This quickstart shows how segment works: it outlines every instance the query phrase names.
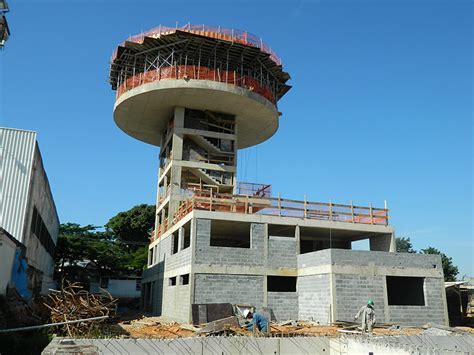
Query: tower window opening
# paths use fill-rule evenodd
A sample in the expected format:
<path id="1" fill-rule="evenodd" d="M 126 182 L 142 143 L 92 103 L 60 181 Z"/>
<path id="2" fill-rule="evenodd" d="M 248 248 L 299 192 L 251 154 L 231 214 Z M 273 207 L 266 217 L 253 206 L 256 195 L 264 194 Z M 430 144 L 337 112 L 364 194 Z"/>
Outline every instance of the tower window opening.
<path id="1" fill-rule="evenodd" d="M 210 246 L 224 247 L 243 248 L 250 248 L 251 246 L 250 223 L 229 221 L 211 220 L 211 227 Z"/>
<path id="2" fill-rule="evenodd" d="M 415 306 L 425 306 L 424 287 L 424 277 L 408 277 L 386 276 L 387 291 L 388 301 L 388 305 Z"/>
<path id="3" fill-rule="evenodd" d="M 179 244 L 179 234 L 178 230 L 174 232 L 173 232 L 171 241 L 172 245 L 172 253 L 170 254 L 175 254 L 178 252 Z"/>
<path id="4" fill-rule="evenodd" d="M 189 222 L 183 227 L 183 231 L 184 235 L 183 234 L 184 239 L 183 244 L 183 249 L 185 249 L 189 247 L 190 245 L 191 223 Z"/>
<path id="5" fill-rule="evenodd" d="M 189 274 L 185 274 L 180 276 L 180 285 L 188 285 L 189 283 Z"/>
<path id="6" fill-rule="evenodd" d="M 267 291 L 270 292 L 296 292 L 296 285 L 297 277 L 270 276 L 268 276 L 267 279 Z"/>
<path id="7" fill-rule="evenodd" d="M 169 278 L 169 280 L 168 285 L 171 286 L 176 286 L 177 277 L 176 276 L 174 277 Z"/>

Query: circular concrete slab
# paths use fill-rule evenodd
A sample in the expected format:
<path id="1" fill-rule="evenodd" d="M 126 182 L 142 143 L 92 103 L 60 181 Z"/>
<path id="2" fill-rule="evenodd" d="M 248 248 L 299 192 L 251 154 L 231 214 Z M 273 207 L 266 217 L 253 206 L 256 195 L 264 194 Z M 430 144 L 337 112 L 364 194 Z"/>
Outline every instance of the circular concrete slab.
<path id="1" fill-rule="evenodd" d="M 179 80 L 165 80 L 144 84 L 128 91 L 121 95 L 116 101 L 114 109 L 114 119 L 119 128 L 131 136 L 147 143 L 159 146 L 161 142 L 161 135 L 174 111 L 174 107 L 184 107 L 192 109 L 207 110 L 235 115 L 237 119 L 238 149 L 243 149 L 260 143 L 271 137 L 277 131 L 279 118 L 276 106 L 263 97 L 247 89 L 229 84 L 205 80 Z"/>

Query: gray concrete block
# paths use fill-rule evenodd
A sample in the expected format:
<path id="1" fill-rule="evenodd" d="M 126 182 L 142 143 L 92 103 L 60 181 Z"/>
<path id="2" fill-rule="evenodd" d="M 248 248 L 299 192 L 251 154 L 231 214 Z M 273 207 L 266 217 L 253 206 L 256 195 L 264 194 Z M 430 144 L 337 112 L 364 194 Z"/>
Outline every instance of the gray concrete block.
<path id="1" fill-rule="evenodd" d="M 194 287 L 194 299 L 193 303 L 220 303 L 243 304 L 248 304 L 253 305 L 259 308 L 263 307 L 263 286 L 264 276 L 244 275 L 212 274 L 195 274 Z"/>

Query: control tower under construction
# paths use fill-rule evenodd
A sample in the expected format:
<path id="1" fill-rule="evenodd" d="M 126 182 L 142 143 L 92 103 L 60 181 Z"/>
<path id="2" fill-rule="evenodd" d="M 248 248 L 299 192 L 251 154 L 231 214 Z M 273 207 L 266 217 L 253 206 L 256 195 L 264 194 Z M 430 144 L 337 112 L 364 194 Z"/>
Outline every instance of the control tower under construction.
<path id="1" fill-rule="evenodd" d="M 375 301 L 379 321 L 410 325 L 430 323 L 447 324 L 447 314 L 440 256 L 396 253 L 394 230 L 390 224 L 387 206 L 380 208 L 336 203 L 286 199 L 272 193 L 271 185 L 237 181 L 237 157 L 239 149 L 254 146 L 272 137 L 278 129 L 280 116 L 278 101 L 290 90 L 288 73 L 284 71 L 281 60 L 262 39 L 248 32 L 202 25 L 187 25 L 173 28 L 161 26 L 129 38 L 118 46 L 112 55 L 109 80 L 116 93 L 114 119 L 119 128 L 132 137 L 160 148 L 155 228 L 150 237 L 148 264 L 142 278 L 142 307 L 158 315 L 184 322 L 210 320 L 204 311 L 209 304 L 223 303 L 251 305 L 259 309 L 269 307 L 277 320 L 308 319 L 325 324 L 338 320 L 351 320 L 369 297 Z M 370 251 L 352 250 L 352 242 L 369 239 Z"/>

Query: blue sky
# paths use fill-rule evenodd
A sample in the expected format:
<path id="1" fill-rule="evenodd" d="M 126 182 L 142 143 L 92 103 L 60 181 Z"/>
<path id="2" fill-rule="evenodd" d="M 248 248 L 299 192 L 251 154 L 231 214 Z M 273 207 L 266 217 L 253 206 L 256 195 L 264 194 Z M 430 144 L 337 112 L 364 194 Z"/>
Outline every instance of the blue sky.
<path id="1" fill-rule="evenodd" d="M 286 198 L 302 199 L 304 194 L 313 201 L 353 202 L 381 206 L 386 199 L 397 235 L 411 238 L 416 249 L 434 246 L 452 257 L 462 274 L 474 275 L 472 141 L 472 30 L 473 10 L 471 1 L 383 1 L 227 1 L 10 1 L 9 21 L 12 35 L 0 57 L 0 125 L 38 131 L 40 145 L 61 221 L 101 225 L 118 212 L 140 203 L 155 203 L 158 149 L 128 137 L 115 126 L 112 117 L 114 94 L 107 82 L 109 58 L 115 46 L 127 37 L 161 24 L 171 26 L 188 23 L 216 25 L 247 30 L 264 38 L 282 58 L 285 70 L 291 74 L 293 89 L 280 101 L 279 108 L 283 113 L 278 133 L 262 145 L 241 152 L 239 180 L 271 183 Z"/>

